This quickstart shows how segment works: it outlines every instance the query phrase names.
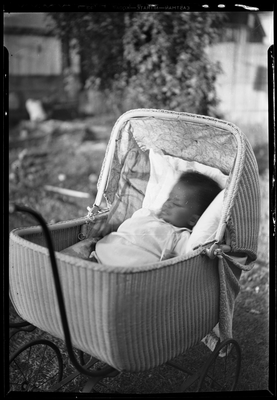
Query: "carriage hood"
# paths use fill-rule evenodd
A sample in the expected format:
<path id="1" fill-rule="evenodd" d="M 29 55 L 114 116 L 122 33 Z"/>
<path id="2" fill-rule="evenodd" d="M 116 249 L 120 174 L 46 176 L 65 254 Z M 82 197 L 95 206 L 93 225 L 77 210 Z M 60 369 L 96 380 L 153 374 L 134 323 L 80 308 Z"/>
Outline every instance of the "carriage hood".
<path id="1" fill-rule="evenodd" d="M 100 205 L 103 193 L 111 212 L 111 217 L 115 215 L 123 220 L 131 216 L 133 212 L 141 206 L 147 186 L 150 171 L 149 160 L 149 149 L 161 151 L 165 154 L 191 161 L 195 161 L 218 169 L 228 176 L 221 220 L 216 238 L 222 239 L 222 235 L 227 225 L 230 236 L 232 251 L 247 253 L 249 263 L 256 259 L 259 227 L 260 202 L 259 179 L 257 163 L 251 146 L 246 136 L 232 123 L 214 118 L 199 115 L 161 110 L 143 109 L 132 110 L 122 115 L 117 121 L 113 129 L 98 182 L 98 193 L 95 204 Z"/>

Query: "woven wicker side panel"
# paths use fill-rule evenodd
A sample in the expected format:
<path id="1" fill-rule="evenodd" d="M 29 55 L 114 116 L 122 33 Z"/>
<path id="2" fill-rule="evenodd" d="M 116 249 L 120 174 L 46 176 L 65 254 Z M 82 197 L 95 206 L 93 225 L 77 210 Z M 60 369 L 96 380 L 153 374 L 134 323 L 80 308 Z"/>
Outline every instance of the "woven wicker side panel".
<path id="1" fill-rule="evenodd" d="M 48 226 L 50 227 L 51 236 L 55 251 L 60 251 L 67 247 L 72 245 L 79 241 L 78 236 L 80 232 L 81 228 L 85 221 L 73 220 Z M 28 233 L 29 228 L 23 228 L 19 229 L 20 235 L 22 234 L 24 238 L 33 244 L 36 244 L 40 246 L 47 247 L 47 246 L 44 234 L 42 231 L 40 226 L 33 227 L 35 232 Z M 25 229 L 27 230 L 25 234 Z"/>
<path id="2" fill-rule="evenodd" d="M 65 225 L 63 228 L 62 225 L 60 230 L 53 230 L 51 231 L 51 235 L 53 242 L 55 251 L 60 251 L 78 242 L 79 241 L 78 236 L 80 232 L 82 224 L 81 223 L 73 227 L 68 228 L 65 223 Z"/>
<path id="3" fill-rule="evenodd" d="M 57 337 L 61 337 L 62 333 L 60 327 L 57 304 L 55 300 L 56 296 L 54 290 L 52 272 L 48 250 L 37 246 L 31 246 L 28 242 L 14 236 L 10 241 L 10 265 L 9 272 L 10 294 L 12 301 L 15 306 L 16 310 L 23 319 L 50 333 L 58 332 Z"/>
<path id="4" fill-rule="evenodd" d="M 116 294 L 113 288 L 115 298 L 114 307 L 114 315 L 117 315 L 116 322 L 109 333 L 112 343 L 117 343 L 117 347 L 112 347 L 112 355 L 116 368 L 121 370 L 137 372 L 158 366 L 181 354 L 201 340 L 215 325 L 218 321 L 219 286 L 216 268 L 211 266 L 212 263 L 199 261 L 199 256 L 185 264 L 179 263 L 165 268 L 125 277 L 120 276 L 119 283 L 122 287 L 122 292 Z"/>
<path id="5" fill-rule="evenodd" d="M 260 214 L 260 192 L 258 168 L 256 159 L 250 144 L 246 139 L 246 145 L 245 160 L 241 178 L 238 185 L 238 189 L 232 210 L 229 225 L 231 236 L 231 244 L 234 251 L 246 251 L 253 261 L 256 257 L 258 241 Z"/>
<path id="6" fill-rule="evenodd" d="M 58 262 L 72 339 L 74 346 L 121 370 L 134 372 L 148 369 L 164 363 L 191 347 L 207 334 L 218 321 L 219 286 L 216 263 L 200 256 L 188 261 L 145 272 L 133 273 L 121 273 L 96 270 L 98 265 L 75 258 L 58 254 Z M 63 337 L 49 258 L 46 251 L 29 248 L 18 242 L 11 245 L 10 291 L 12 299 L 20 316 L 41 329 L 59 338 Z"/>

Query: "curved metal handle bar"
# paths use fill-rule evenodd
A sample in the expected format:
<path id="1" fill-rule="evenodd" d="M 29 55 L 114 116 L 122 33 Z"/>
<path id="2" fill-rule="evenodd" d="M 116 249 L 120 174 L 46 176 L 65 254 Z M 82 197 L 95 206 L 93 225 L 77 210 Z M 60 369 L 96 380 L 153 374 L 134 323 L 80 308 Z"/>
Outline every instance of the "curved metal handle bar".
<path id="1" fill-rule="evenodd" d="M 39 213 L 28 207 L 22 206 L 13 203 L 9 203 L 9 213 L 20 212 L 26 212 L 32 215 L 39 223 L 42 227 L 46 240 L 49 252 L 54 281 L 62 323 L 65 341 L 70 359 L 77 371 L 91 377 L 102 376 L 106 375 L 115 370 L 114 368 L 109 366 L 102 369 L 98 371 L 89 371 L 80 365 L 75 356 L 71 340 L 70 333 L 65 307 L 61 285 L 60 281 L 54 249 L 49 229 L 44 219 Z"/>

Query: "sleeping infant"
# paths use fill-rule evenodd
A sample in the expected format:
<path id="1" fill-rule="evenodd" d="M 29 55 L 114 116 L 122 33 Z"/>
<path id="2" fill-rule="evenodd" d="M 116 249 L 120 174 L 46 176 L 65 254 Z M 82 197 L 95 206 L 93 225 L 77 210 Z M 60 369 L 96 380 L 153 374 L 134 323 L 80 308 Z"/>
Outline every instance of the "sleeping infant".
<path id="1" fill-rule="evenodd" d="M 141 265 L 158 262 L 185 253 L 186 249 L 186 245 L 192 229 L 201 215 L 221 190 L 220 186 L 214 180 L 207 176 L 195 171 L 187 171 L 182 173 L 177 182 L 173 187 L 168 198 L 158 212 L 154 212 L 148 209 L 142 208 L 136 211 L 131 218 L 124 221 L 119 227 L 116 232 L 112 232 L 98 241 L 93 252 L 86 255 L 92 261 L 107 265 L 118 266 L 126 266 Z M 91 239 L 87 239 L 88 243 L 91 243 Z M 62 252 L 66 253 L 67 249 Z"/>

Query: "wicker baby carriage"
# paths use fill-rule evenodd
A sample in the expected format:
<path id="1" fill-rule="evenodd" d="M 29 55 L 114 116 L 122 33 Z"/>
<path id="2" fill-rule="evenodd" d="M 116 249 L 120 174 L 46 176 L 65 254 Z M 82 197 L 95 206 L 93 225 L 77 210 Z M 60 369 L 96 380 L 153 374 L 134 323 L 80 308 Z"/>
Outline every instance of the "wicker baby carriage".
<path id="1" fill-rule="evenodd" d="M 248 140 L 235 125 L 218 119 L 185 113 L 150 109 L 140 109 L 127 112 L 119 118 L 113 129 L 98 182 L 98 191 L 94 206 L 86 217 L 49 225 L 55 251 L 73 346 L 121 371 L 138 372 L 158 366 L 183 353 L 208 335 L 219 322 L 219 334 L 221 341 L 232 336 L 232 315 L 235 298 L 239 290 L 238 278 L 242 269 L 249 270 L 256 257 L 259 222 L 259 184 L 256 160 Z M 153 264 L 125 267 L 114 267 L 95 263 L 60 253 L 64 249 L 87 237 L 99 237 L 104 230 L 117 226 L 143 205 L 151 168 L 149 158 L 150 150 L 190 162 L 196 162 L 220 170 L 227 178 L 218 226 L 212 238 L 199 244 L 190 253 Z M 30 323 L 58 338 L 64 338 L 52 273 L 49 267 L 49 257 L 41 227 L 35 227 L 15 229 L 10 236 L 10 298 L 19 316 Z M 244 265 L 237 260 L 237 255 L 245 257 Z M 103 194 L 107 202 L 103 207 Z"/>

